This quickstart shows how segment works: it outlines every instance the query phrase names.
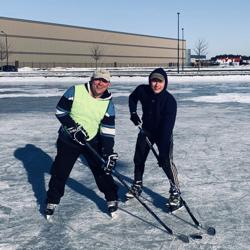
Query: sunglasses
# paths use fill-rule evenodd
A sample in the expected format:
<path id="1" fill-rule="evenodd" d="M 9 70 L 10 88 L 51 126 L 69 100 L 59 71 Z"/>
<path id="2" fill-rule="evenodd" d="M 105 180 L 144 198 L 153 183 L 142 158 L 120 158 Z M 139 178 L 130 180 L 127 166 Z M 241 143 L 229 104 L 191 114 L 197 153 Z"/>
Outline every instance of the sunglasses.
<path id="1" fill-rule="evenodd" d="M 96 78 L 93 80 L 96 80 L 101 81 L 105 83 L 109 83 L 106 79 L 102 78 Z"/>

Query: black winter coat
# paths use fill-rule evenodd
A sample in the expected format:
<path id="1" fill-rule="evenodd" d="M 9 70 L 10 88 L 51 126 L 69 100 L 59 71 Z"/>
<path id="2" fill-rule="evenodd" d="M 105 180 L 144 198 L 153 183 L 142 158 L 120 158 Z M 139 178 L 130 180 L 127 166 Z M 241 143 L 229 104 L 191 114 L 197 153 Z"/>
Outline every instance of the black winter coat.
<path id="1" fill-rule="evenodd" d="M 159 151 L 159 156 L 161 160 L 168 159 L 169 155 L 169 149 L 172 138 L 173 128 L 174 128 L 177 110 L 177 104 L 175 98 L 166 90 L 167 84 L 167 76 L 166 79 L 166 83 L 165 90 L 158 94 L 154 93 L 149 85 L 140 85 L 130 94 L 129 99 L 129 108 L 131 113 L 137 111 L 137 105 L 139 100 L 142 106 L 142 115 L 143 127 L 152 137 L 153 141 L 157 144 Z"/>

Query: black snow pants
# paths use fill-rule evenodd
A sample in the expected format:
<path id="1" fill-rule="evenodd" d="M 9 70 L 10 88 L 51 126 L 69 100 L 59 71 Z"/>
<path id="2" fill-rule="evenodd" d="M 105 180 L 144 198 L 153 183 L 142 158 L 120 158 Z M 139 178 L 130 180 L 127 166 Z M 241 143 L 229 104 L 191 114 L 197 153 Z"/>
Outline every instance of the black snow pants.
<path id="1" fill-rule="evenodd" d="M 150 150 L 150 148 L 147 143 L 146 140 L 145 134 L 140 132 L 138 135 L 135 149 L 134 162 L 135 166 L 134 171 L 134 180 L 137 181 L 142 181 L 143 179 L 143 175 L 145 167 L 145 163 Z M 163 168 L 163 170 L 167 176 L 169 180 L 171 187 L 174 186 L 178 188 L 179 190 L 179 183 L 177 175 L 177 170 L 175 165 L 173 161 L 173 138 L 172 136 L 170 143 L 169 152 L 166 152 L 168 156 L 166 160 L 165 165 Z M 148 135 L 149 141 L 153 144 L 155 143 L 152 138 Z M 157 141 L 156 143 L 156 144 L 158 148 Z"/>
<path id="2" fill-rule="evenodd" d="M 57 154 L 53 163 L 51 170 L 51 178 L 49 182 L 49 188 L 47 192 L 47 203 L 59 204 L 61 198 L 64 194 L 65 186 L 66 182 L 77 159 L 81 155 L 83 155 L 89 166 L 94 176 L 96 184 L 101 192 L 104 193 L 106 201 L 118 200 L 117 193 L 118 188 L 113 179 L 112 175 L 107 175 L 101 167 L 100 161 L 89 151 L 87 147 L 75 145 L 72 145 L 59 138 L 58 137 L 57 144 Z M 93 139 L 89 143 L 96 151 L 100 153 L 100 144 L 98 140 Z"/>

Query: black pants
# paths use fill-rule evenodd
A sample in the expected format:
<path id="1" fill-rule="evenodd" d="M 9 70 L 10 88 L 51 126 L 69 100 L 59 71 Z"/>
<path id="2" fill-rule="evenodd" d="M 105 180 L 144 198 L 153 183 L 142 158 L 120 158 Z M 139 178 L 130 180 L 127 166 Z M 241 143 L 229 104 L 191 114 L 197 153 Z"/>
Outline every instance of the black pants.
<path id="1" fill-rule="evenodd" d="M 139 133 L 137 139 L 134 158 L 134 162 L 135 166 L 134 171 L 134 180 L 137 181 L 142 181 L 143 179 L 143 175 L 145 167 L 145 163 L 150 150 L 150 148 L 147 143 L 145 137 L 146 139 L 145 134 L 141 133 Z M 171 186 L 176 186 L 178 190 L 179 188 L 179 184 L 177 174 L 177 170 L 175 165 L 173 161 L 173 138 L 171 138 L 169 149 L 169 152 L 166 152 L 168 156 L 166 160 L 165 165 L 163 168 L 163 170 L 167 176 L 169 180 Z M 154 143 L 153 139 L 148 136 L 148 137 L 153 145 Z M 156 145 L 158 146 L 157 143 L 156 141 Z"/>
<path id="2" fill-rule="evenodd" d="M 82 154 L 85 158 L 94 176 L 97 185 L 100 191 L 104 194 L 107 201 L 117 200 L 117 192 L 118 188 L 114 181 L 112 176 L 105 173 L 101 167 L 101 163 L 87 148 L 83 146 L 73 145 L 67 143 L 59 138 L 58 137 L 57 144 L 57 153 L 56 157 L 51 169 L 51 178 L 49 182 L 49 188 L 47 192 L 47 203 L 59 204 L 61 198 L 64 194 L 65 186 L 66 182 L 75 163 L 78 157 Z M 93 148 L 99 152 L 99 144 L 98 140 L 94 140 L 89 143 Z"/>

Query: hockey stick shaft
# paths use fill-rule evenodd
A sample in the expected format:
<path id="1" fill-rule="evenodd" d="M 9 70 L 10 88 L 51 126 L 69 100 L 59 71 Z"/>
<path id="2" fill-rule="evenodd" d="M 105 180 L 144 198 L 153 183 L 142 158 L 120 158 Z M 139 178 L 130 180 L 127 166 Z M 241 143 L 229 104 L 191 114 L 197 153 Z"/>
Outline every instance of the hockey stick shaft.
<path id="1" fill-rule="evenodd" d="M 138 126 L 138 127 L 141 132 L 145 135 L 145 139 L 148 145 L 156 158 L 159 163 L 159 157 L 155 149 L 149 139 L 146 135 L 146 133 L 145 133 L 143 128 L 142 127 L 140 123 Z"/>
<path id="2" fill-rule="evenodd" d="M 141 125 L 142 124 L 138 125 L 139 130 L 145 135 L 145 139 L 149 147 L 152 151 L 158 162 L 159 162 L 159 156 L 156 151 L 153 145 L 150 141 L 143 129 Z M 182 201 L 185 208 L 192 219 L 196 225 L 201 227 L 201 225 L 192 213 L 190 209 L 184 199 L 180 196 L 180 198 Z"/>
<path id="3" fill-rule="evenodd" d="M 167 231 L 168 233 L 172 235 L 173 233 L 173 231 L 158 217 L 146 204 L 142 201 L 141 200 L 139 197 L 133 194 L 134 198 L 136 198 L 139 203 L 156 219 Z M 115 170 L 113 170 L 113 174 L 129 191 L 130 189 L 126 182 L 120 177 L 119 173 Z"/>
<path id="4" fill-rule="evenodd" d="M 133 195 L 141 204 L 162 226 L 166 229 L 169 234 L 173 235 L 173 231 L 155 214 L 144 202 L 140 200 L 140 198 L 132 193 Z M 88 143 L 86 143 L 87 148 L 103 163 L 101 164 L 105 164 L 105 161 L 93 147 Z M 121 177 L 118 171 L 114 170 L 113 169 L 112 173 L 123 185 L 124 186 L 129 190 L 130 190 L 129 186 L 127 184 Z"/>

